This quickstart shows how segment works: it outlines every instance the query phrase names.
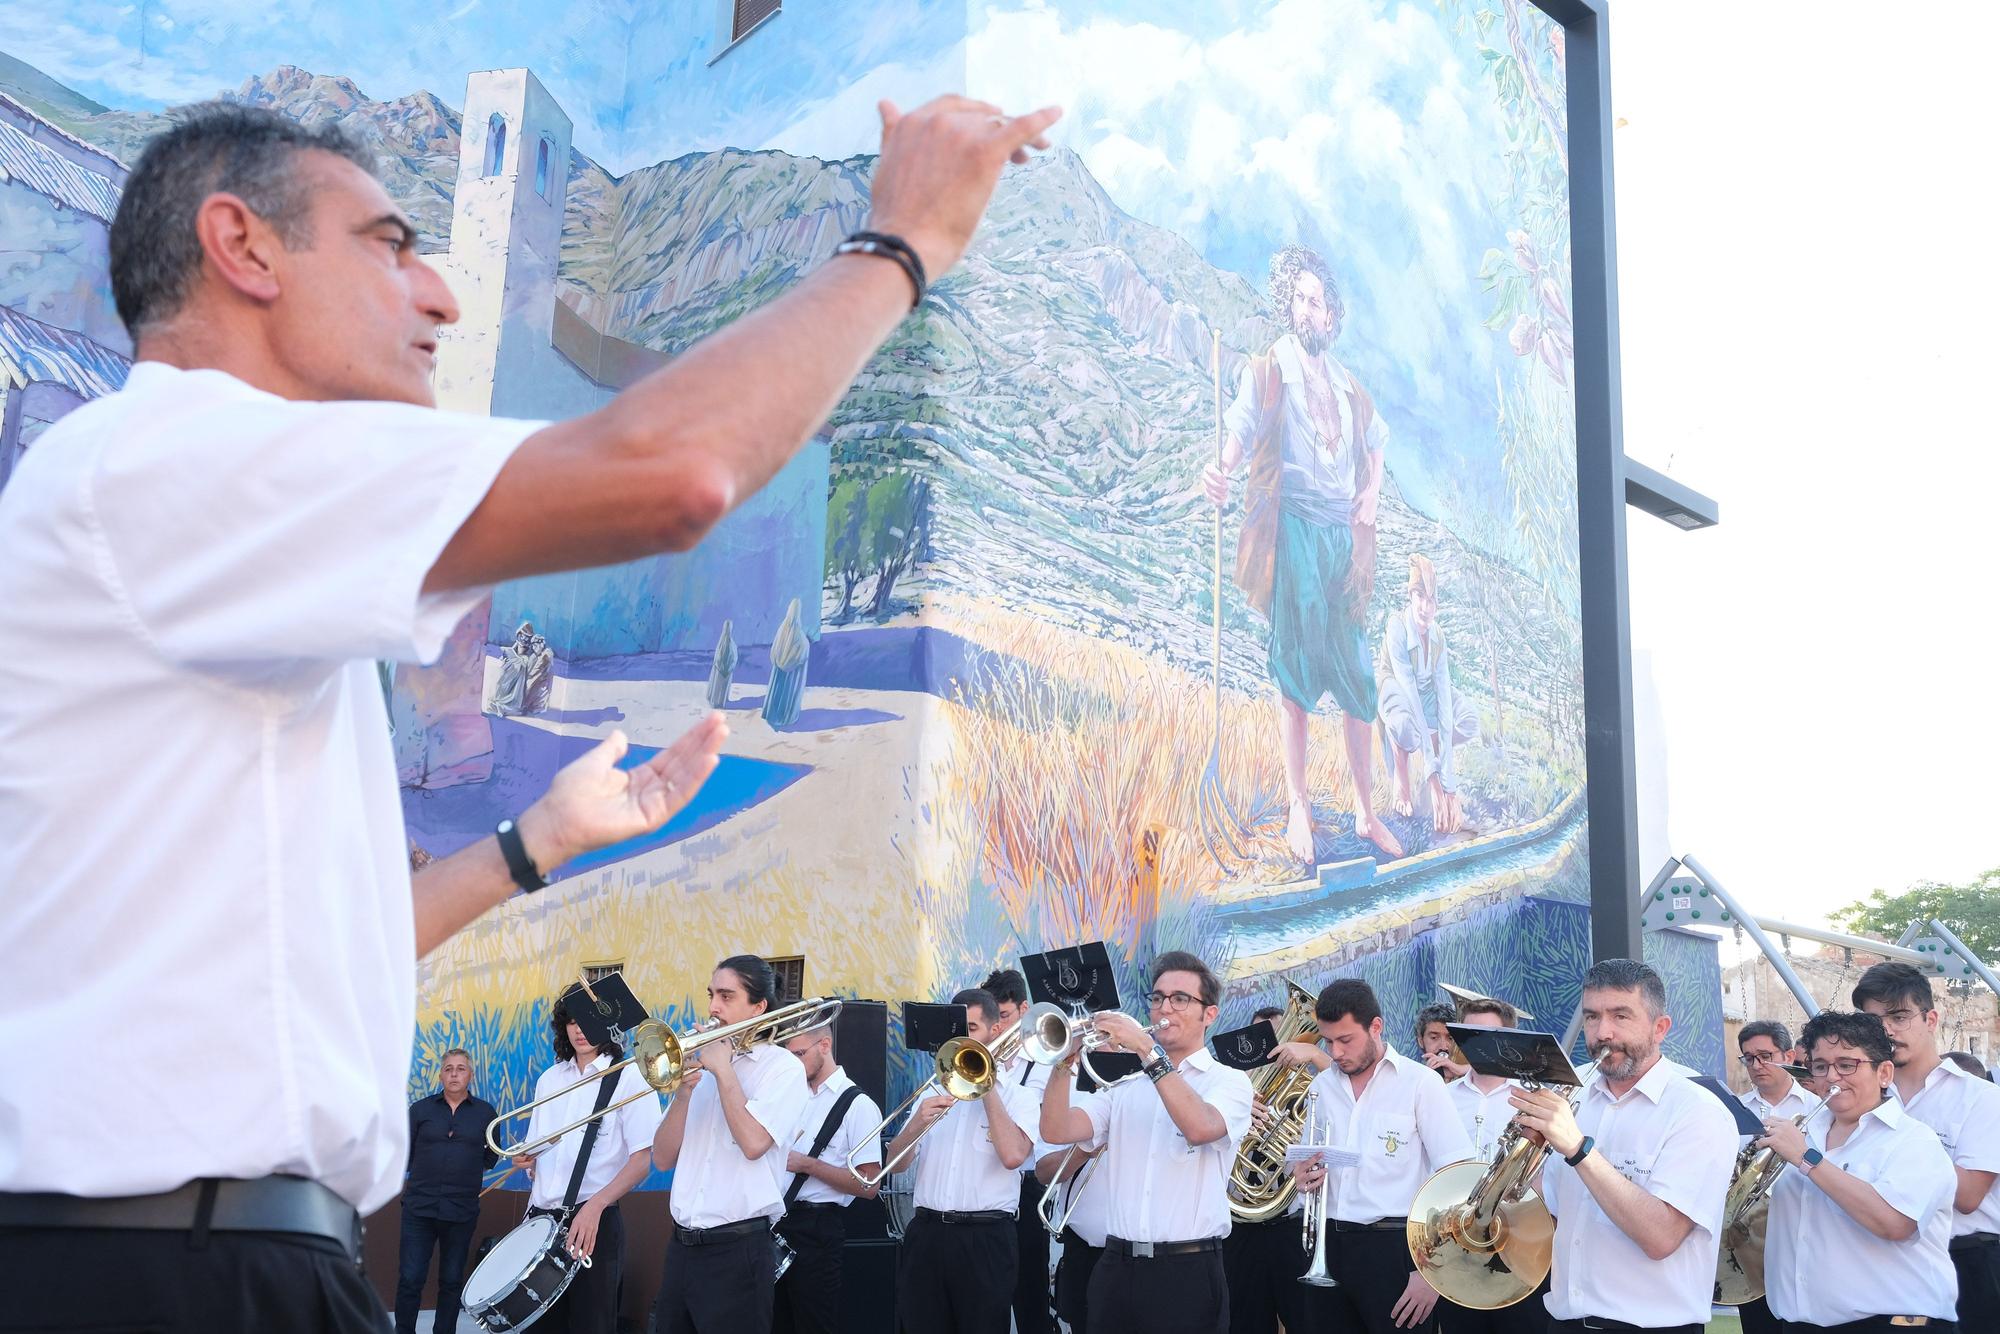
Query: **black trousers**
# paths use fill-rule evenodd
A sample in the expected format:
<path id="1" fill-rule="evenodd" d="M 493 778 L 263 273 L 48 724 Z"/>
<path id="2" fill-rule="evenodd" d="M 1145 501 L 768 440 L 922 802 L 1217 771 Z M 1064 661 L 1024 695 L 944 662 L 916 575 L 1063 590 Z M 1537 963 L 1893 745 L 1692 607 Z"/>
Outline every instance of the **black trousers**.
<path id="1" fill-rule="evenodd" d="M 1767 1301 L 1761 1297 L 1736 1307 L 1743 1334 L 1780 1334 L 1782 1323 L 1770 1310 Z"/>
<path id="2" fill-rule="evenodd" d="M 842 1326 L 841 1293 L 843 1274 L 843 1249 L 846 1236 L 846 1207 L 796 1201 L 777 1229 L 794 1251 L 794 1260 L 776 1287 L 772 1325 L 773 1334 L 838 1334 Z"/>
<path id="3" fill-rule="evenodd" d="M 1403 1228 L 1339 1231 L 1330 1222 L 1327 1243 L 1328 1273 L 1336 1280 L 1336 1287 L 1304 1287 L 1304 1326 L 1312 1334 L 1399 1334 L 1391 1313 L 1406 1289 L 1413 1266 Z M 1436 1331 L 1439 1317 L 1435 1308 L 1429 1320 L 1403 1329 L 1407 1331 Z"/>
<path id="4" fill-rule="evenodd" d="M 1550 1280 L 1546 1277 L 1537 1289 L 1519 1302 L 1494 1310 L 1476 1310 L 1459 1306 L 1442 1297 L 1435 1308 L 1434 1314 L 1440 1334 L 1546 1334 L 1550 1319 L 1544 1298 L 1549 1293 Z M 1745 1325 L 1745 1334 L 1749 1334 L 1749 1327 Z"/>
<path id="5" fill-rule="evenodd" d="M 602 1213 L 589 1267 L 579 1268 L 561 1296 L 534 1325 L 539 1334 L 615 1334 L 624 1254 L 624 1229 L 619 1205 L 610 1205 Z"/>
<path id="6" fill-rule="evenodd" d="M 665 1252 L 662 1284 L 652 1312 L 654 1334 L 771 1334 L 774 1313 L 776 1249 L 774 1236 L 767 1226 L 738 1236 L 695 1246 L 686 1245 L 676 1227 Z"/>
<path id="7" fill-rule="evenodd" d="M 1298 1281 L 1307 1261 L 1300 1218 L 1282 1215 L 1266 1222 L 1235 1222 L 1223 1245 L 1223 1263 L 1230 1305 L 1229 1334 L 1276 1334 L 1281 1321 L 1288 1334 L 1302 1332 L 1302 1303 L 1305 1286 Z"/>
<path id="8" fill-rule="evenodd" d="M 898 1323 L 904 1334 L 1008 1334 L 1017 1260 L 1018 1231 L 1015 1219 L 949 1223 L 919 1214 L 909 1224 L 900 1258 L 897 1292 Z"/>
<path id="9" fill-rule="evenodd" d="M 1550 1334 L 1588 1334 L 1589 1329 L 1625 1329 L 1637 1331 L 1642 1330 L 1647 1334 L 1706 1334 L 1707 1323 L 1691 1323 L 1668 1326 L 1641 1326 L 1629 1324 L 1595 1324 L 1587 1327 L 1576 1321 L 1559 1321 L 1551 1318 L 1547 1328 Z"/>
<path id="10" fill-rule="evenodd" d="M 1103 1253 L 1102 1247 L 1092 1246 L 1072 1230 L 1065 1230 L 1062 1236 L 1062 1249 L 1056 1276 L 1055 1288 L 1057 1313 L 1071 1334 L 1087 1334 L 1088 1284 Z"/>
<path id="11" fill-rule="evenodd" d="M 1050 1236 L 1037 1211 L 1044 1188 L 1032 1173 L 1023 1173 L 1017 1227 L 1017 1268 L 1012 1304 L 1016 1334 L 1053 1334 L 1054 1326 L 1051 1311 L 1051 1289 L 1049 1280 Z"/>
<path id="12" fill-rule="evenodd" d="M 2000 1331 L 2000 1246 L 1993 1243 L 1954 1247 L 1951 1254 L 1958 1280 L 1957 1322 L 1964 1331 Z"/>
<path id="13" fill-rule="evenodd" d="M 1089 1283 L 1087 1334 L 1226 1334 L 1229 1327 L 1229 1303 L 1227 1285 L 1219 1250 L 1138 1260 L 1107 1248 L 1096 1265 Z"/>
<path id="14" fill-rule="evenodd" d="M 1783 1334 L 1910 1334 L 1910 1327 L 1893 1325 L 1891 1321 L 1893 1317 L 1886 1315 L 1832 1326 L 1817 1326 L 1800 1322 L 1780 1321 L 1779 1326 Z M 1970 1334 L 1975 1327 L 1958 1322 L 1933 1319 L 1929 1324 L 1920 1328 L 1923 1334 L 1957 1334 L 1961 1328 Z"/>
<path id="15" fill-rule="evenodd" d="M 355 1262 L 333 1241 L 289 1234 L 213 1232 L 198 1246 L 190 1232 L 40 1228 L 0 1230 L 0 1279 L 7 1291 L 0 1303 L 0 1331 L 86 1331 L 123 1334 L 265 1334 L 379 1334 L 386 1319 L 380 1303 Z"/>
<path id="16" fill-rule="evenodd" d="M 451 1221 L 415 1215 L 406 1209 L 402 1212 L 399 1242 L 399 1268 L 395 1304 L 396 1334 L 415 1334 L 423 1289 L 435 1251 L 437 1256 L 438 1288 L 434 1329 L 448 1334 L 456 1329 L 461 1290 L 478 1217 Z"/>

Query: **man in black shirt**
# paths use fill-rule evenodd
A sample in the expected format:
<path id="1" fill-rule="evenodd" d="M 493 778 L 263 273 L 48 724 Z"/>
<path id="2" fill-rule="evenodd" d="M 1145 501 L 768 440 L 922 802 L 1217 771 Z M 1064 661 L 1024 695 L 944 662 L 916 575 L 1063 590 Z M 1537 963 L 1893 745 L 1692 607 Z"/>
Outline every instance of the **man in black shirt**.
<path id="1" fill-rule="evenodd" d="M 438 1295 L 434 1330 L 439 1334 L 455 1332 L 466 1265 L 479 1210 L 478 1200 L 483 1172 L 495 1164 L 495 1156 L 484 1144 L 488 1125 L 498 1115 L 491 1105 L 468 1094 L 472 1071 L 468 1052 L 454 1047 L 441 1060 L 441 1091 L 410 1105 L 410 1157 L 402 1201 L 402 1221 L 396 1311 L 396 1334 L 413 1334 L 434 1246 L 438 1252 Z"/>

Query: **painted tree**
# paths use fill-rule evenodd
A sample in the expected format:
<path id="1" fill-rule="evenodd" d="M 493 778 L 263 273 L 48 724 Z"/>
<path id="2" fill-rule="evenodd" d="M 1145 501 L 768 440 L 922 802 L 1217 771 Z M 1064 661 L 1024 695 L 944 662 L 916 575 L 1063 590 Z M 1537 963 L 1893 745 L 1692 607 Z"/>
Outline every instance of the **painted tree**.
<path id="1" fill-rule="evenodd" d="M 848 475 L 835 482 L 829 502 L 825 566 L 828 579 L 840 587 L 840 604 L 830 620 L 842 624 L 852 617 L 855 587 L 870 569 L 864 534 L 867 520 L 869 483 L 861 477 Z"/>
<path id="2" fill-rule="evenodd" d="M 876 579 L 869 609 L 870 617 L 884 621 L 891 613 L 894 584 L 919 559 L 928 535 L 931 516 L 931 485 L 929 479 L 902 470 L 883 476 L 868 487 L 865 526 L 868 554 Z"/>

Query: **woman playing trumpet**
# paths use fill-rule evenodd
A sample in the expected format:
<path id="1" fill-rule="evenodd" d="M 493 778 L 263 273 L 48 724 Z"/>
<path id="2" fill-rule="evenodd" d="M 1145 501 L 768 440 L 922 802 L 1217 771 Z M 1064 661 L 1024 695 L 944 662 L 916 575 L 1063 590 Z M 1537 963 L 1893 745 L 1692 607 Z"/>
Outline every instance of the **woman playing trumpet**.
<path id="1" fill-rule="evenodd" d="M 1928 1330 L 1953 1331 L 1957 1281 L 1948 1251 L 1955 1177 L 1950 1158 L 1934 1133 L 1886 1094 L 1894 1076 L 1889 1035 L 1876 1015 L 1824 1011 L 1808 1022 L 1802 1036 L 1812 1075 L 1832 1087 L 1826 1103 L 1802 1128 L 1787 1120 L 1767 1120 L 1758 1147 L 1770 1147 L 1788 1166 L 1772 1187 L 1765 1254 L 1765 1279 L 1771 1311 L 1791 1329 L 1889 1330 L 1895 1317 L 1928 1317 Z"/>

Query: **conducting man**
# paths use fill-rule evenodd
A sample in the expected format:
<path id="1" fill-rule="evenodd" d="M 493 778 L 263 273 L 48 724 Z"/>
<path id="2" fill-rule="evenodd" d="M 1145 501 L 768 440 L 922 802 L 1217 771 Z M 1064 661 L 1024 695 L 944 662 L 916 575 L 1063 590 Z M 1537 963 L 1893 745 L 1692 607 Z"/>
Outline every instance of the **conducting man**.
<path id="1" fill-rule="evenodd" d="M 1889 1333 L 1924 1321 L 1939 1334 L 1952 1330 L 1957 1285 L 1948 1248 L 1956 1177 L 1949 1158 L 1933 1131 L 1887 1095 L 1895 1072 L 1889 1035 L 1877 1015 L 1823 1011 L 1808 1021 L 1801 1041 L 1835 1090 L 1802 1130 L 1785 1118 L 1769 1118 L 1758 1147 L 1770 1147 L 1787 1166 L 1771 1188 L 1763 1266 L 1771 1313 L 1792 1330 L 1819 1328 Z"/>
<path id="2" fill-rule="evenodd" d="M 1037 1164 L 1032 1156 L 1023 1166 L 1017 1215 L 1017 1258 L 1015 1287 L 1011 1301 L 1015 1334 L 1053 1334 L 1050 1277 L 1050 1238 L 1036 1211 L 1044 1188 L 1037 1178 Z M 1001 1032 L 1011 1030 L 1031 1005 L 1024 974 L 1013 968 L 991 972 L 980 987 L 996 997 Z M 1037 1109 L 1051 1068 L 1028 1060 L 1017 1052 L 1001 1070 L 1001 1077 L 1028 1090 Z M 1032 1129 L 1032 1121 L 1024 1129 Z"/>
<path id="3" fill-rule="evenodd" d="M 898 1317 L 910 1334 L 1007 1334 L 1018 1252 L 1016 1214 L 1022 1195 L 1019 1170 L 1031 1157 L 1034 1098 L 1027 1088 L 1002 1076 L 980 1098 L 962 1101 L 945 1092 L 921 1101 L 888 1148 L 885 1161 L 894 1162 L 915 1142 L 914 1215 L 905 1237 L 898 1278 Z M 966 1007 L 968 1036 L 990 1045 L 1001 1032 L 998 1002 L 984 989 L 969 989 L 956 994 L 950 1003 Z"/>
<path id="4" fill-rule="evenodd" d="M 882 1114 L 874 1101 L 858 1088 L 837 1063 L 831 1026 L 798 1036 L 785 1045 L 803 1066 L 810 1094 L 787 1157 L 786 1171 L 791 1174 L 784 1198 L 785 1215 L 777 1230 L 793 1250 L 794 1259 L 776 1287 L 773 1329 L 778 1334 L 833 1334 L 842 1328 L 843 1250 L 848 1208 L 856 1197 L 874 1198 L 878 1188 L 865 1185 L 861 1176 L 875 1177 L 880 1157 L 863 1156 L 849 1168 L 851 1151 L 869 1142 Z"/>
<path id="5" fill-rule="evenodd" d="M 675 1173 L 670 1192 L 671 1229 L 653 1318 L 656 1334 L 770 1334 L 773 1318 L 776 1260 L 774 1225 L 783 1216 L 789 1149 L 811 1096 L 801 1061 L 781 1046 L 760 1042 L 739 1053 L 733 1041 L 714 1041 L 698 1047 L 672 1105 L 652 1140 L 653 1165 Z M 709 1018 L 727 1026 L 768 1012 L 776 981 L 769 963 L 756 955 L 736 955 L 716 965 L 708 985 Z"/>
<path id="6" fill-rule="evenodd" d="M 1652 968 L 1635 960 L 1600 960 L 1586 973 L 1582 988 L 1583 1033 L 1599 1077 L 1585 1087 L 1579 1112 L 1559 1090 L 1521 1088 L 1511 1095 L 1524 1127 L 1544 1137 L 1554 1155 L 1543 1172 L 1543 1194 L 1556 1218 L 1551 1288 L 1547 1298 L 1552 1334 L 1580 1334 L 1585 1329 L 1636 1328 L 1698 1334 L 1709 1318 L 1723 1209 L 1738 1146 L 1735 1119 L 1720 1101 L 1690 1079 L 1688 1069 L 1664 1058 L 1659 1047 L 1671 1027 L 1663 982 Z"/>
<path id="7" fill-rule="evenodd" d="M 1207 1031 L 1217 1017 L 1221 986 L 1211 969 L 1192 954 L 1173 950 L 1154 959 L 1147 1002 L 1154 1024 L 1150 1035 L 1130 1016 L 1104 1012 L 1091 1020 L 1111 1049 L 1141 1054 L 1144 1074 L 1073 1100 L 1071 1080 L 1051 1077 L 1040 1111 L 1041 1138 L 1050 1145 L 1087 1143 L 1104 1136 L 1105 1150 L 1088 1189 L 1107 1191 L 1106 1242 L 1087 1291 L 1088 1334 L 1224 1334 L 1230 1317 L 1220 1246 L 1232 1223 L 1225 1191 L 1237 1144 L 1250 1126 L 1252 1087 L 1245 1073 L 1220 1065 L 1206 1045 Z M 1074 1051 L 1063 1064 L 1072 1071 L 1078 1056 Z"/>
<path id="8" fill-rule="evenodd" d="M 1397 1054 L 1383 1039 L 1383 1017 L 1372 987 L 1358 978 L 1342 978 L 1327 984 L 1316 1001 L 1315 1014 L 1333 1064 L 1314 1079 L 1307 1125 L 1318 1125 L 1335 1149 L 1359 1157 L 1354 1167 L 1334 1168 L 1327 1199 L 1328 1228 L 1340 1238 L 1328 1248 L 1329 1269 L 1338 1286 L 1307 1288 L 1305 1302 L 1308 1324 L 1315 1329 L 1350 1329 L 1382 1334 L 1399 1329 L 1431 1329 L 1438 1294 L 1416 1270 L 1406 1240 L 1408 1214 L 1422 1185 L 1440 1166 L 1473 1157 L 1471 1143 L 1436 1070 Z M 1328 1185 L 1329 1165 L 1317 1154 L 1294 1168 L 1300 1194 Z"/>
<path id="9" fill-rule="evenodd" d="M 530 1172 L 529 1214 L 558 1215 L 569 1205 L 576 1208 L 565 1242 L 570 1253 L 589 1260 L 535 1327 L 557 1334 L 614 1334 L 624 1258 L 624 1228 L 618 1202 L 645 1178 L 648 1168 L 647 1147 L 662 1117 L 658 1095 L 650 1092 L 635 1065 L 618 1071 L 605 1106 L 639 1094 L 629 1105 L 598 1119 L 594 1135 L 587 1130 L 569 1132 L 536 1156 L 514 1158 L 514 1165 Z M 558 1062 L 538 1078 L 533 1099 L 554 1098 L 530 1114 L 524 1144 L 588 1117 L 599 1102 L 602 1080 L 583 1081 L 623 1059 L 623 1051 L 614 1034 L 597 1045 L 571 1012 L 581 999 L 581 988 L 572 986 L 558 999 L 551 1016 L 552 1043 Z M 578 1160 L 587 1139 L 591 1148 L 579 1171 Z"/>
<path id="10" fill-rule="evenodd" d="M 111 285 L 137 357 L 123 389 L 77 408 L 39 437 L 0 494 L 0 607 L 36 664 L 0 690 L 0 831 L 10 897 L 0 920 L 0 1047 L 25 1051 L 53 1032 L 112 1032 L 148 1058 L 123 1071 L 120 1096 L 81 1116 L 63 1080 L 11 1088 L 0 1126 L 0 1251 L 38 1281 L 8 1295 L 9 1316 L 26 1324 L 374 1330 L 381 1305 L 358 1271 L 358 1218 L 394 1196 L 407 1159 L 405 1102 L 418 960 L 487 909 L 578 855 L 662 825 L 713 770 L 725 728 L 712 716 L 649 763 L 620 771 L 621 737 L 588 754 L 490 837 L 411 874 L 377 659 L 428 662 L 494 582 L 689 549 L 789 461 L 932 277 L 957 261 L 1009 157 L 1023 159 L 1058 112 L 1010 120 L 983 103 L 944 97 L 904 116 L 884 102 L 882 152 L 871 174 L 871 229 L 903 237 L 909 253 L 860 239 L 776 300 L 702 341 L 589 415 L 550 425 L 436 412 L 431 384 L 440 328 L 457 320 L 458 304 L 416 246 L 417 228 L 373 174 L 375 153 L 331 124 L 307 127 L 257 107 L 215 104 L 193 110 L 149 141 L 124 186 L 109 237 Z M 216 1061 L 215 1036 L 240 1029 L 244 1003 L 271 1019 L 267 1060 Z"/>
<path id="11" fill-rule="evenodd" d="M 1957 1321 L 1965 1332 L 2000 1330 L 2000 1183 L 2000 1089 L 1939 1058 L 1937 1036 L 1940 1020 L 1928 978 L 1908 964 L 1880 963 L 1865 971 L 1852 993 L 1856 1008 L 1881 1017 L 1891 1040 L 1895 1090 L 1903 1108 L 1935 1132 L 1952 1159 L 1957 1178 L 1950 1249 L 1958 1280 Z"/>

